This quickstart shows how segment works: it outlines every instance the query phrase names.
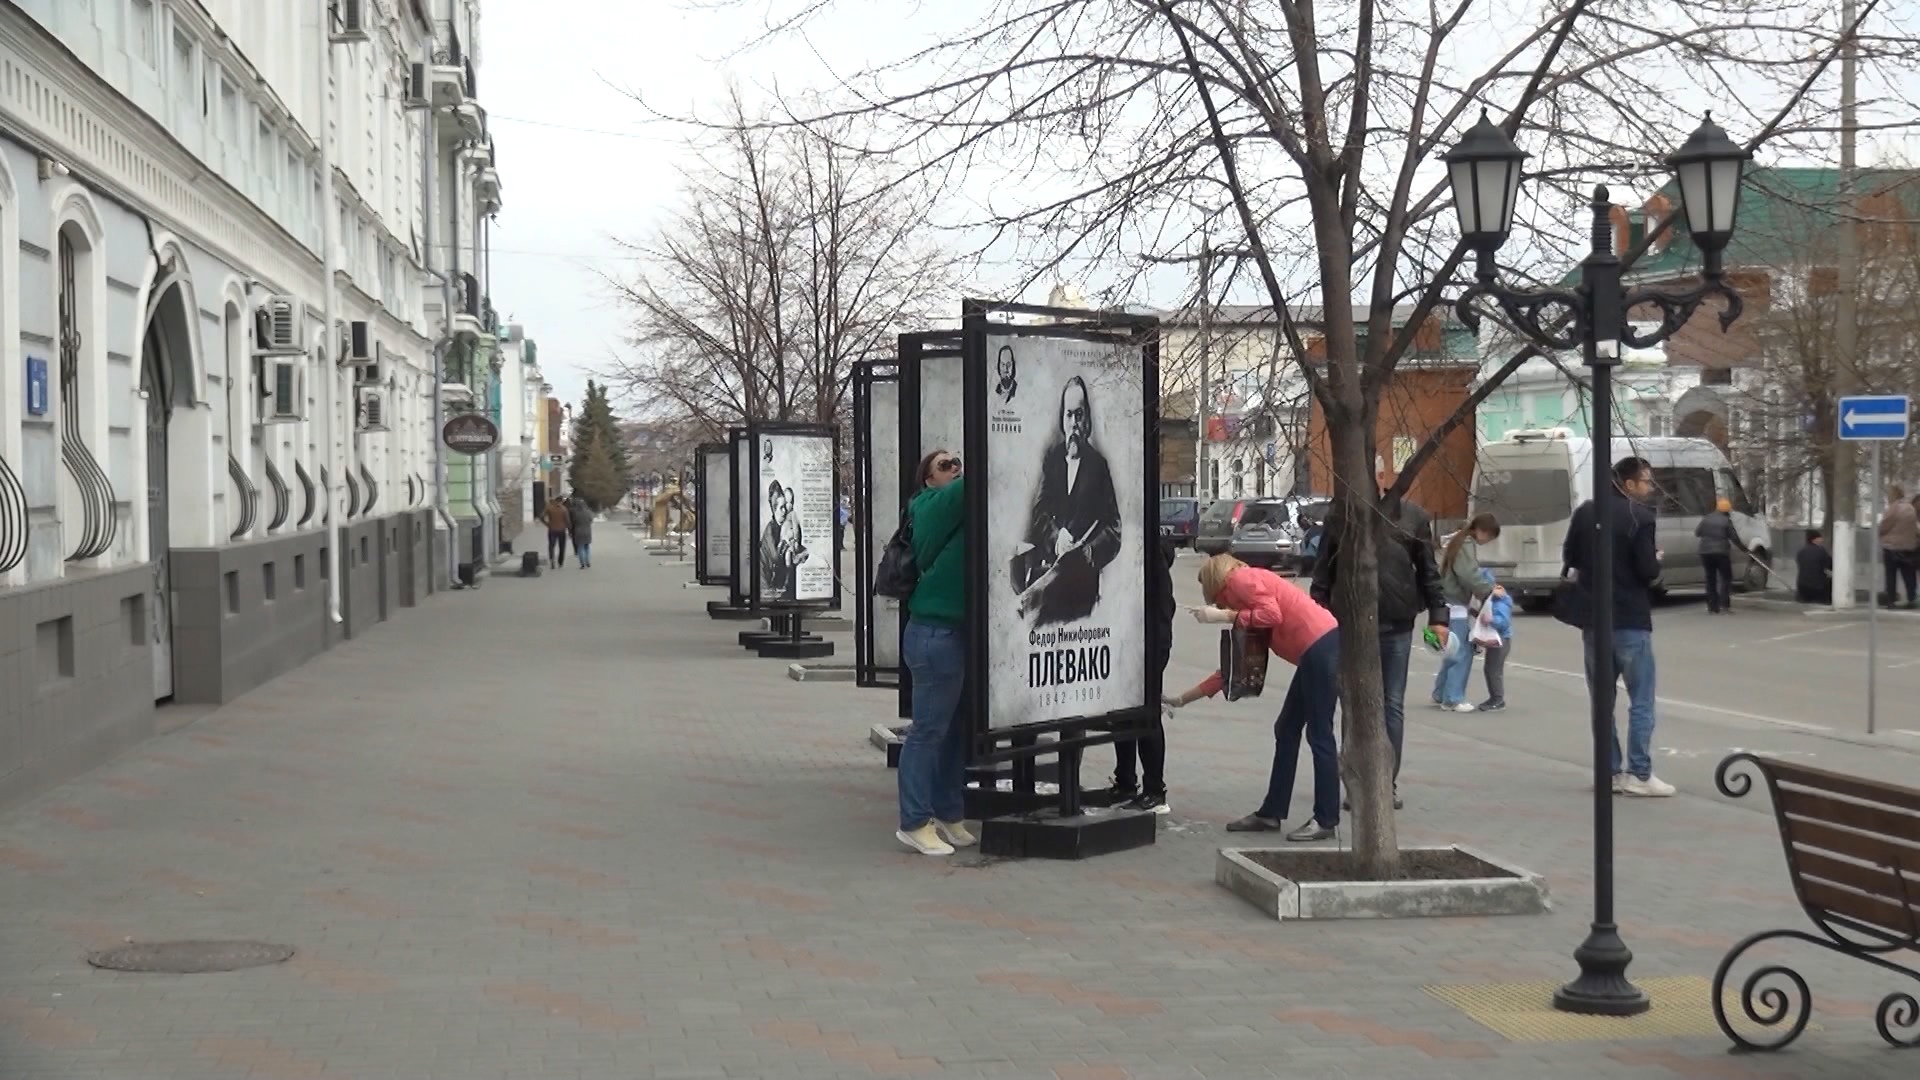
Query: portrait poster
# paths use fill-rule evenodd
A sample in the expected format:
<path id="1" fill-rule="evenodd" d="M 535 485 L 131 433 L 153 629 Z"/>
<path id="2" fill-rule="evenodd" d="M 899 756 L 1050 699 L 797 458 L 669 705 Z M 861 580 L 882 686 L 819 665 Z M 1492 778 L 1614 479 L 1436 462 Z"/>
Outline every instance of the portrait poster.
<path id="1" fill-rule="evenodd" d="M 699 453 L 701 468 L 697 497 L 696 520 L 701 537 L 699 575 L 703 584 L 726 583 L 732 567 L 732 509 L 731 505 L 732 471 L 731 456 L 723 443 L 700 447 Z"/>
<path id="2" fill-rule="evenodd" d="M 985 627 L 989 727 L 996 728 L 1112 713 L 1147 706 L 1146 509 L 1143 486 L 1146 421 L 1143 411 L 1144 348 L 1141 344 L 991 333 L 985 338 L 986 424 L 983 471 L 987 479 Z"/>
<path id="3" fill-rule="evenodd" d="M 827 603 L 834 599 L 836 586 L 835 517 L 837 513 L 833 435 L 829 434 L 756 431 L 757 481 L 752 495 L 758 503 L 753 557 L 757 560 L 756 599 L 760 604 Z"/>
<path id="4" fill-rule="evenodd" d="M 920 362 L 919 385 L 919 446 L 908 455 L 912 460 L 903 462 L 906 483 L 910 486 L 913 479 L 912 472 L 925 455 L 943 449 L 959 454 L 964 454 L 965 385 L 963 356 L 954 354 L 924 357 Z"/>
<path id="5" fill-rule="evenodd" d="M 872 636 L 875 667 L 882 669 L 900 668 L 901 601 L 893 597 L 878 596 L 873 593 L 874 576 L 880 556 L 901 521 L 903 511 L 902 488 L 903 465 L 898 450 L 900 442 L 899 420 L 900 386 L 897 380 L 873 380 L 868 389 L 868 429 L 866 445 L 871 455 L 868 474 L 870 481 L 868 520 L 860 524 L 867 530 L 867 564 L 860 569 L 873 624 Z"/>
<path id="6" fill-rule="evenodd" d="M 752 534 L 751 517 L 753 504 L 751 500 L 751 444 L 745 429 L 733 429 L 730 441 L 733 480 L 729 489 L 731 509 L 731 535 L 740 539 L 730 545 L 732 594 L 736 605 L 749 603 L 750 578 L 748 574 L 750 541 Z"/>

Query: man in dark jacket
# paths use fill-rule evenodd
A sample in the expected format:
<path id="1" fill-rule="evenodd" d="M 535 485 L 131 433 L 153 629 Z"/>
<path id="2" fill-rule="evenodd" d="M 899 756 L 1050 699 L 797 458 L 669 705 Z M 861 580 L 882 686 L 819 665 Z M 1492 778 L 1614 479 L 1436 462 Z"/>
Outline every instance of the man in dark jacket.
<path id="1" fill-rule="evenodd" d="M 1137 740 L 1122 740 L 1115 743 L 1117 765 L 1108 797 L 1113 804 L 1136 810 L 1148 810 L 1162 814 L 1168 812 L 1164 771 L 1165 759 L 1165 741 L 1160 719 L 1156 713 L 1152 731 Z M 1178 550 L 1169 540 L 1162 538 L 1149 561 L 1147 572 L 1153 590 L 1152 605 L 1147 614 L 1150 654 L 1148 662 L 1163 673 L 1170 659 L 1174 621 L 1178 612 L 1171 572 Z M 1136 791 L 1135 756 L 1144 770 L 1144 786 Z"/>
<path id="2" fill-rule="evenodd" d="M 1378 589 L 1379 650 L 1386 728 L 1394 753 L 1395 809 L 1403 807 L 1396 790 L 1404 742 L 1405 696 L 1416 620 L 1423 612 L 1443 642 L 1448 632 L 1449 612 L 1441 588 L 1432 541 L 1432 522 L 1424 510 L 1407 499 L 1399 499 L 1396 506 L 1383 507 L 1370 523 L 1376 530 L 1375 548 Z M 1312 574 L 1310 594 L 1321 606 L 1333 609 L 1332 594 L 1346 524 L 1336 504 L 1326 520 Z M 1391 477 L 1380 464 L 1376 479 L 1383 491 L 1391 487 Z"/>
<path id="3" fill-rule="evenodd" d="M 1822 533 L 1818 529 L 1809 531 L 1805 544 L 1796 554 L 1796 594 L 1800 603 L 1826 605 L 1832 604 L 1832 576 L 1833 558 L 1826 546 Z"/>
<path id="4" fill-rule="evenodd" d="M 569 529 L 578 567 L 583 570 L 590 567 L 590 553 L 594 512 L 583 496 L 575 493 L 568 506 Z"/>
<path id="5" fill-rule="evenodd" d="M 1711 614 L 1731 611 L 1732 556 L 1736 550 L 1745 551 L 1730 515 L 1732 505 L 1730 500 L 1723 498 L 1718 500 L 1715 510 L 1703 516 L 1696 528 L 1696 537 L 1706 579 L 1708 607 Z"/>
<path id="6" fill-rule="evenodd" d="M 1656 513 L 1644 504 L 1654 495 L 1651 464 L 1641 457 L 1625 457 L 1611 469 L 1615 488 L 1601 496 L 1611 500 L 1613 648 L 1617 676 L 1624 680 L 1629 698 L 1629 737 L 1624 764 L 1616 728 L 1613 755 L 1613 791 L 1637 797 L 1666 797 L 1676 790 L 1652 774 L 1651 747 L 1655 724 L 1655 659 L 1652 636 L 1652 589 L 1661 576 L 1661 554 L 1656 545 Z M 1590 611 L 1596 507 L 1591 499 L 1574 511 L 1563 547 L 1563 565 L 1573 572 L 1575 585 L 1586 597 L 1585 609 Z M 1589 692 L 1593 692 L 1593 630 L 1589 624 L 1583 631 Z"/>

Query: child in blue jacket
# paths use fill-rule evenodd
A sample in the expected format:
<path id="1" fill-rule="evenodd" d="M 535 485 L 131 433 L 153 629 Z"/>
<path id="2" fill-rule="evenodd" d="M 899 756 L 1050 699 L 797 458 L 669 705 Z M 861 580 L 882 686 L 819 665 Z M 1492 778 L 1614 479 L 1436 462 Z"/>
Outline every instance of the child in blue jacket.
<path id="1" fill-rule="evenodd" d="M 1506 707 L 1504 692 L 1504 665 L 1511 651 L 1512 639 L 1512 600 L 1501 585 L 1496 584 L 1488 601 L 1491 627 L 1499 634 L 1501 644 L 1497 647 L 1486 645 L 1477 647 L 1484 657 L 1483 669 L 1489 699 L 1477 708 L 1482 712 L 1498 712 Z M 1484 569 L 1480 572 L 1483 580 L 1493 584 L 1493 577 L 1490 571 Z"/>

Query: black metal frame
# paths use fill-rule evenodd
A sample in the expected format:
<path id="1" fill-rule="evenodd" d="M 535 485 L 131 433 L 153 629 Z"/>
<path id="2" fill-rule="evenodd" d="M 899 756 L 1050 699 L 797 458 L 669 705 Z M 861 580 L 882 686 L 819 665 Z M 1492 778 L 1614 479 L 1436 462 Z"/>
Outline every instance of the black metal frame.
<path id="1" fill-rule="evenodd" d="M 876 629 L 873 621 L 878 600 L 873 591 L 873 579 L 880 553 L 872 538 L 878 523 L 874 519 L 875 448 L 872 435 L 872 390 L 874 383 L 900 383 L 900 365 L 894 360 L 854 362 L 851 375 L 854 421 L 853 484 L 854 488 L 856 568 L 855 573 L 855 684 L 861 688 L 897 688 L 903 669 L 898 665 L 883 668 L 878 665 Z M 878 448 L 897 457 L 898 443 L 894 447 Z M 896 426 L 897 430 L 900 396 L 896 389 Z"/>
<path id="2" fill-rule="evenodd" d="M 967 651 L 968 684 L 975 690 L 962 705 L 969 724 L 972 764 L 1027 761 L 1039 755 L 1059 753 L 1062 816 L 1079 812 L 1078 759 L 1086 747 L 1145 735 L 1159 716 L 1161 688 L 1159 667 L 1149 662 L 1150 646 L 1143 636 L 1139 662 L 1147 677 L 1142 705 L 1099 715 L 1029 722 L 995 727 L 989 714 L 987 589 L 992 555 L 987 542 L 988 491 L 993 483 L 988 449 L 992 367 L 986 355 L 987 336 L 1059 338 L 1139 346 L 1142 350 L 1140 414 L 1143 418 L 1140 526 L 1142 540 L 1158 536 L 1158 319 L 1152 316 L 964 299 L 961 342 L 965 369 L 965 456 L 968 472 L 966 539 L 968 604 Z M 995 315 L 1038 316 L 1048 322 L 1024 323 L 992 320 Z M 1152 610 L 1150 574 L 1140 580 L 1144 610 Z"/>
<path id="3" fill-rule="evenodd" d="M 964 364 L 961 332 L 947 330 L 900 334 L 897 339 L 898 375 L 900 384 L 898 435 L 899 439 L 901 506 L 906 506 L 916 493 L 913 489 L 914 473 L 922 455 L 921 394 L 922 362 L 929 359 L 944 358 L 960 358 Z M 897 717 L 910 721 L 912 687 L 911 674 L 906 667 L 903 658 L 898 676 Z"/>
<path id="4" fill-rule="evenodd" d="M 760 438 L 766 435 L 828 438 L 832 445 L 830 461 L 836 466 L 831 472 L 832 498 L 836 514 L 840 490 L 837 464 L 840 459 L 840 430 L 833 425 L 756 421 L 746 424 L 746 443 L 749 448 L 748 518 L 750 527 L 747 533 L 748 604 L 752 609 L 784 614 L 834 611 L 840 608 L 840 580 L 842 552 L 830 537 L 822 541 L 833 546 L 832 596 L 823 600 L 788 600 L 768 601 L 761 599 L 761 578 L 757 552 L 753 548 L 760 534 L 762 524 L 758 496 L 761 484 L 760 461 Z M 837 523 L 829 522 L 837 534 Z"/>
<path id="5" fill-rule="evenodd" d="M 1523 336 L 1546 349 L 1580 349 L 1592 380 L 1593 482 L 1595 515 L 1591 582 L 1583 584 L 1591 599 L 1586 639 L 1591 688 L 1590 717 L 1594 787 L 1594 915 L 1587 938 L 1573 952 L 1581 973 L 1553 996 L 1556 1010 L 1590 1015 L 1637 1015 L 1652 1007 L 1648 997 L 1626 977 L 1633 955 L 1620 935 L 1614 917 L 1612 771 L 1617 683 L 1613 645 L 1613 462 L 1599 448 L 1612 446 L 1612 369 L 1621 363 L 1621 345 L 1646 347 L 1668 339 L 1709 297 L 1721 296 L 1728 304 L 1720 319 L 1724 330 L 1742 311 L 1739 293 L 1724 283 L 1719 252 L 1706 254 L 1701 285 L 1673 292 L 1624 285 L 1621 262 L 1613 247 L 1612 206 L 1606 186 L 1598 185 L 1591 196 L 1591 250 L 1581 264 L 1581 281 L 1575 289 L 1511 289 L 1496 283 L 1494 251 L 1499 239 L 1489 238 L 1476 251 L 1476 280 L 1451 305 L 1464 325 L 1477 332 L 1481 319 L 1475 301 L 1492 301 Z M 1627 317 L 1633 309 L 1651 304 L 1662 311 L 1661 325 L 1645 333 L 1633 331 Z"/>
<path id="6" fill-rule="evenodd" d="M 1811 991 L 1803 976 L 1783 964 L 1768 964 L 1751 973 L 1741 985 L 1740 1007 L 1748 1020 L 1768 1029 L 1787 1024 L 1785 1032 L 1771 1041 L 1750 1040 L 1736 1030 L 1726 1016 L 1724 989 L 1733 966 L 1748 950 L 1768 941 L 1790 938 L 1920 981 L 1920 967 L 1895 963 L 1889 956 L 1920 951 L 1920 852 L 1913 867 L 1898 865 L 1888 867 L 1900 884 L 1910 926 L 1904 935 L 1820 908 L 1807 900 L 1774 769 L 1768 760 L 1747 752 L 1730 754 L 1716 767 L 1715 785 L 1726 798 L 1742 798 L 1753 789 L 1753 776 L 1733 769 L 1745 765 L 1767 785 L 1797 900 L 1821 935 L 1790 929 L 1764 931 L 1745 938 L 1730 949 L 1713 975 L 1712 1000 L 1716 1020 L 1723 1033 L 1741 1049 L 1767 1051 L 1785 1048 L 1803 1033 L 1811 1013 Z M 1875 1014 L 1875 1025 L 1883 1040 L 1898 1048 L 1920 1048 L 1920 998 L 1907 991 L 1892 991 L 1881 1000 Z M 1783 979 L 1792 990 L 1762 984 L 1775 977 Z"/>
<path id="7" fill-rule="evenodd" d="M 747 429 L 743 426 L 729 428 L 728 435 L 730 478 L 728 508 L 732 530 L 736 538 L 730 550 L 729 607 L 743 611 L 758 610 L 752 607 L 748 593 L 749 585 L 745 571 L 750 557 L 745 546 L 751 539 L 746 535 L 751 525 L 743 517 L 741 471 L 742 454 L 750 453 Z"/>
<path id="8" fill-rule="evenodd" d="M 694 502 L 696 524 L 695 583 L 705 586 L 727 586 L 732 582 L 731 545 L 729 549 L 729 565 L 725 574 L 714 574 L 707 553 L 707 542 L 712 500 L 708 478 L 708 459 L 713 458 L 727 458 L 729 463 L 728 492 L 734 487 L 729 446 L 725 443 L 702 443 L 695 448 L 695 469 L 699 484 Z M 727 509 L 731 516 L 732 503 L 729 497 Z"/>

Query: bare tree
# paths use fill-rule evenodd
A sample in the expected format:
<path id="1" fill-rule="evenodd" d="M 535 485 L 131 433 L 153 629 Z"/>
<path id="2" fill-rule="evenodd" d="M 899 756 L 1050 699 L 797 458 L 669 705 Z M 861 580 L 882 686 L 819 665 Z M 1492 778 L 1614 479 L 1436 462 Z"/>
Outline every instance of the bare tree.
<path id="1" fill-rule="evenodd" d="M 1586 226 L 1576 207 L 1595 178 L 1638 179 L 1660 170 L 1656 154 L 1678 141 L 1672 95 L 1691 86 L 1703 99 L 1732 102 L 1733 122 L 1787 137 L 1827 123 L 1805 95 L 1841 33 L 1825 0 L 1702 0 L 1680 7 L 1643 0 L 1553 0 L 1524 9 L 1472 0 L 1362 0 L 1323 8 L 1307 0 L 986 0 L 973 27 L 937 45 L 843 79 L 844 109 L 799 117 L 802 127 L 860 121 L 863 150 L 937 169 L 957 169 L 993 193 L 977 223 L 1036 252 L 1035 278 L 1069 261 L 1123 267 L 1197 246 L 1203 234 L 1247 252 L 1216 281 L 1217 297 L 1247 279 L 1270 308 L 1286 355 L 1327 420 L 1337 506 L 1348 527 L 1333 600 L 1342 624 L 1343 774 L 1355 808 L 1355 872 L 1376 879 L 1396 877 L 1398 862 L 1375 621 L 1377 525 L 1386 519 L 1373 478 L 1381 394 L 1412 341 L 1395 327 L 1419 327 L 1443 304 L 1464 254 L 1448 215 L 1447 187 L 1434 158 L 1485 110 L 1532 154 L 1532 180 L 1519 217 L 1533 245 L 1511 244 L 1510 259 L 1564 263 Z M 767 23 L 789 32 L 824 0 L 796 0 Z M 1306 348 L 1299 313 L 1318 307 L 1318 356 Z"/>
<path id="2" fill-rule="evenodd" d="M 616 296 L 631 312 L 633 357 L 614 375 L 627 395 L 646 404 L 656 420 L 689 419 L 710 436 L 745 418 L 837 424 L 848 406 L 847 380 L 854 361 L 890 354 L 897 333 L 922 328 L 952 287 L 955 260 L 923 237 L 928 186 L 878 156 L 848 147 L 828 129 L 772 128 L 752 116 L 736 91 L 725 123 L 704 130 L 715 141 L 700 166 L 685 173 L 682 208 L 648 240 L 628 245 L 641 261 L 635 277 L 612 281 Z"/>

